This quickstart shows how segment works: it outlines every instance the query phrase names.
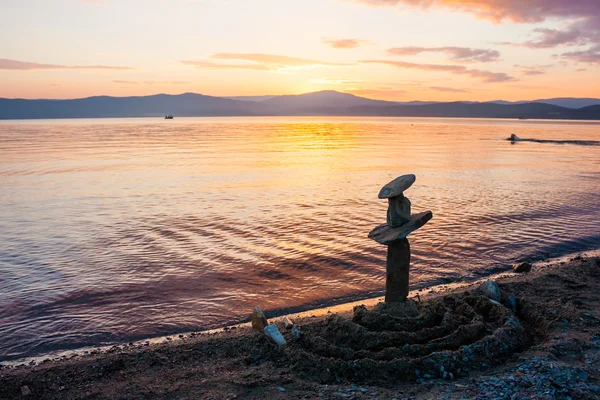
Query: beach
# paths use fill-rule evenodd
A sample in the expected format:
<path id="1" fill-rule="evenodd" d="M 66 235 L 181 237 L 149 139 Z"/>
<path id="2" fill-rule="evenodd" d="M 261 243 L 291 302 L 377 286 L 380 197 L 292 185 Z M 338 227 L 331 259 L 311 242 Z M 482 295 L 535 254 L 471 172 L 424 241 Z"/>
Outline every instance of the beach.
<path id="1" fill-rule="evenodd" d="M 516 315 L 503 305 L 493 303 L 477 290 L 481 281 L 457 287 L 439 287 L 428 293 L 411 292 L 410 297 L 421 311 L 417 319 L 425 325 L 411 330 L 418 335 L 428 335 L 448 322 L 436 321 L 427 326 L 427 312 L 443 304 L 445 319 L 451 307 L 461 319 L 469 313 L 464 307 L 467 303 L 482 316 L 487 331 L 482 335 L 470 337 L 468 333 L 477 323 L 478 316 L 450 332 L 443 332 L 436 340 L 420 343 L 407 333 L 410 344 L 395 349 L 392 336 L 401 334 L 389 324 L 393 312 L 375 305 L 375 301 L 366 302 L 367 307 L 341 308 L 289 317 L 301 328 L 302 336 L 296 341 L 283 326 L 281 316 L 269 320 L 278 324 L 288 342 L 287 346 L 279 347 L 246 324 L 205 333 L 191 333 L 159 341 L 130 343 L 108 349 L 73 353 L 68 357 L 46 359 L 32 365 L 4 366 L 0 371 L 0 398 L 71 399 L 151 399 L 209 399 L 310 398 L 459 399 L 463 398 L 500 399 L 595 399 L 600 397 L 600 259 L 595 253 L 535 263 L 529 273 L 504 273 L 495 277 L 502 291 L 503 300 L 515 295 L 517 308 Z M 440 349 L 425 349 L 433 342 L 441 343 Z M 404 358 L 397 359 L 396 351 L 404 351 Z M 368 343 L 374 336 L 380 345 Z"/>

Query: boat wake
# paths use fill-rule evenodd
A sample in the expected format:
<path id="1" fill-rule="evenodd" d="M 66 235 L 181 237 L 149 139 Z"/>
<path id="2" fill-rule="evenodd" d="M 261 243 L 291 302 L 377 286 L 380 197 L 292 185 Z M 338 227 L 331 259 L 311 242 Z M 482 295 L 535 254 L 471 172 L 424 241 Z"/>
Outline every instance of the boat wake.
<path id="1" fill-rule="evenodd" d="M 549 140 L 530 138 L 519 138 L 514 135 L 505 140 L 511 141 L 511 143 L 522 142 L 527 142 L 542 143 L 575 145 L 588 146 L 600 146 L 600 141 L 586 140 Z"/>

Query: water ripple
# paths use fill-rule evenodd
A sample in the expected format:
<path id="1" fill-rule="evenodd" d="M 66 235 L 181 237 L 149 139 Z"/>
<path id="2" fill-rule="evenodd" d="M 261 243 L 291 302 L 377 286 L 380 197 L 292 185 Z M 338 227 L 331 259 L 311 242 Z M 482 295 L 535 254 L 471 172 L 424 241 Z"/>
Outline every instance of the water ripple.
<path id="1" fill-rule="evenodd" d="M 524 257 L 536 259 L 600 247 L 600 149 L 596 146 L 551 146 L 533 141 L 514 146 L 502 139 L 513 134 L 550 141 L 600 141 L 599 124 L 417 119 L 181 119 L 176 121 L 130 120 L 98 120 L 0 124 L 0 337 L 0 361 L 55 349 L 101 344 L 214 327 L 244 318 L 256 303 L 269 310 L 287 309 L 382 293 L 385 277 L 385 247 L 367 239 L 367 232 L 385 220 L 386 204 L 375 197 L 382 185 L 401 173 L 416 173 L 418 182 L 407 192 L 415 211 L 433 210 L 434 219 L 411 237 L 413 287 L 474 278 L 499 270 Z"/>

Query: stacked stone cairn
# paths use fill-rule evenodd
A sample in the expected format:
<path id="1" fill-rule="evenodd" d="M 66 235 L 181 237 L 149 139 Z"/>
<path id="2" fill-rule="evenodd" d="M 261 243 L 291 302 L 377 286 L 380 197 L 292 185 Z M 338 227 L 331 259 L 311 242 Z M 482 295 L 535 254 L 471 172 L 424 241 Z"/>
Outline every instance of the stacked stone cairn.
<path id="1" fill-rule="evenodd" d="M 411 215 L 411 201 L 404 196 L 404 192 L 413 185 L 416 179 L 415 174 L 406 174 L 395 179 L 383 187 L 377 196 L 381 199 L 388 199 L 387 222 L 376 227 L 369 233 L 368 237 L 388 247 L 386 267 L 386 290 L 385 303 L 405 302 L 409 292 L 410 247 L 407 237 L 410 233 L 420 228 L 428 222 L 433 216 L 431 210 Z"/>

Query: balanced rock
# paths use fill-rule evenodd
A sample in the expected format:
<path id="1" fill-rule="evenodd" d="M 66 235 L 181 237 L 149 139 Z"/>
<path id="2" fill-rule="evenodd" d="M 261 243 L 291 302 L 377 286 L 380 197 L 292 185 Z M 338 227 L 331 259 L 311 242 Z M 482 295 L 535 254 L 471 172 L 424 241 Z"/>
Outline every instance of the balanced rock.
<path id="1" fill-rule="evenodd" d="M 416 176 L 413 174 L 407 174 L 399 177 L 390 182 L 383 187 L 378 194 L 378 198 L 382 199 L 394 197 L 399 195 L 412 186 L 416 180 Z"/>
<path id="2" fill-rule="evenodd" d="M 392 197 L 388 199 L 387 222 L 388 225 L 393 228 L 398 227 L 406 223 L 410 220 L 411 216 L 411 204 L 410 200 L 401 193 L 397 196 Z"/>
<path id="3" fill-rule="evenodd" d="M 517 273 L 529 272 L 531 270 L 532 266 L 533 265 L 529 262 L 525 261 L 518 264 L 514 264 L 513 267 L 513 271 Z"/>
<path id="4" fill-rule="evenodd" d="M 500 303 L 501 299 L 501 291 L 499 286 L 496 282 L 492 280 L 488 280 L 480 285 L 479 289 L 484 295 L 490 299 L 496 301 L 494 302 Z"/>
<path id="5" fill-rule="evenodd" d="M 412 232 L 420 228 L 428 222 L 433 216 L 432 211 L 426 211 L 421 213 L 413 214 L 408 222 L 398 227 L 392 227 L 386 223 L 378 226 L 371 231 L 368 236 L 371 239 L 376 241 L 381 244 L 388 245 L 396 241 L 404 239 Z"/>

